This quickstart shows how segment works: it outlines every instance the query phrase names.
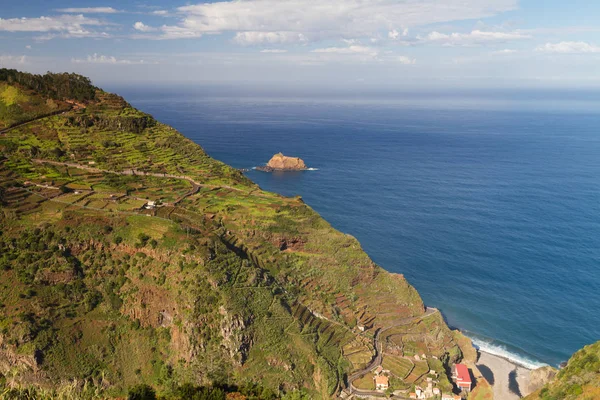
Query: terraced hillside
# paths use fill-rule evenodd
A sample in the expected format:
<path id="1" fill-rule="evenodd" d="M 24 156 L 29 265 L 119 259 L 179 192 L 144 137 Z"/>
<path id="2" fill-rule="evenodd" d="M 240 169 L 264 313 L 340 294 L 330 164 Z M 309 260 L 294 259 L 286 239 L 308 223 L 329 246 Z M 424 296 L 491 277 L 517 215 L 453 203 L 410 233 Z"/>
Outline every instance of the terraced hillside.
<path id="1" fill-rule="evenodd" d="M 244 387 L 258 385 L 264 389 L 260 398 L 272 398 L 291 393 L 303 393 L 311 398 L 332 398 L 348 385 L 348 376 L 359 374 L 379 355 L 394 374 L 395 389 L 406 389 L 423 380 L 432 365 L 440 371 L 463 356 L 459 346 L 462 336 L 449 330 L 439 315 L 428 316 L 418 294 L 401 275 L 391 274 L 373 263 L 354 238 L 335 230 L 299 198 L 288 198 L 264 191 L 238 171 L 209 157 L 201 148 L 171 128 L 130 106 L 123 98 L 92 87 L 95 94 L 85 99 L 60 99 L 66 104 L 78 104 L 67 112 L 42 117 L 0 133 L 0 384 L 7 386 L 59 387 L 75 380 L 103 396 L 121 396 L 133 385 L 148 384 L 167 397 L 174 395 L 182 383 Z M 28 92 L 29 97 L 40 104 L 51 100 L 51 85 L 42 93 Z M 415 353 L 427 355 L 424 364 L 407 360 Z M 0 85 L 22 89 L 22 84 L 4 81 Z M 10 120 L 0 120 L 5 127 L 14 124 Z M 439 384 L 449 386 L 446 377 Z"/>

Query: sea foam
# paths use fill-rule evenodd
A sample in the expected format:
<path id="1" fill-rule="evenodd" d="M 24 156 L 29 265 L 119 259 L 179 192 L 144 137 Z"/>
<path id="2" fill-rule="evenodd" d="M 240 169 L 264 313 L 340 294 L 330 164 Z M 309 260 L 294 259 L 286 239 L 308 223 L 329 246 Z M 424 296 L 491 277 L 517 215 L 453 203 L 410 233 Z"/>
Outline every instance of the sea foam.
<path id="1" fill-rule="evenodd" d="M 509 350 L 507 346 L 467 335 L 472 341 L 474 346 L 479 350 L 505 359 L 513 363 L 531 370 L 539 368 L 549 364 L 534 360 L 524 355 Z"/>

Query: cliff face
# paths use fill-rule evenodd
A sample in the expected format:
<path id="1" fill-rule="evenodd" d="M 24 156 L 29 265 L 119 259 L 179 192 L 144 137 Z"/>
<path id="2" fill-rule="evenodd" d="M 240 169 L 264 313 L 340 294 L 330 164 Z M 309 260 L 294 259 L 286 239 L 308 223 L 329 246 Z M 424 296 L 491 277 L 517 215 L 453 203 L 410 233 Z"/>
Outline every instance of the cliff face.
<path id="1" fill-rule="evenodd" d="M 569 360 L 566 366 L 557 373 L 553 368 L 545 367 L 538 370 L 532 371 L 532 382 L 538 386 L 538 390 L 525 398 L 528 400 L 566 400 L 587 399 L 591 400 L 600 398 L 600 341 L 594 344 L 586 346 L 574 354 Z"/>
<path id="2" fill-rule="evenodd" d="M 295 157 L 290 157 L 286 156 L 281 153 L 278 153 L 271 158 L 266 167 L 276 170 L 303 170 L 307 169 L 307 167 L 302 159 Z"/>
<path id="3" fill-rule="evenodd" d="M 157 388 L 168 399 L 170 390 L 183 382 L 206 385 L 225 382 L 238 385 L 256 384 L 277 394 L 303 390 L 313 398 L 331 398 L 347 384 L 346 377 L 362 371 L 375 356 L 374 335 L 380 329 L 384 363 L 394 365 L 398 387 L 405 387 L 403 379 L 413 371 L 409 381 L 420 383 L 428 370 L 443 371 L 448 363 L 462 358 L 461 339 L 448 329 L 439 313 L 425 309 L 420 296 L 402 275 L 387 273 L 367 256 L 355 238 L 337 231 L 301 200 L 265 192 L 236 170 L 209 157 L 202 149 L 170 127 L 157 122 L 113 125 L 98 122 L 150 118 L 117 97 L 97 90 L 93 100 L 62 115 L 44 117 L 0 135 L 0 282 L 5 286 L 0 292 L 0 372 L 19 382 L 48 387 L 74 380 L 91 382 L 109 395 L 122 395 L 129 387 L 144 382 Z M 273 164 L 278 169 L 306 169 L 303 160 L 277 155 Z M 426 361 L 403 362 L 402 359 L 427 354 Z M 31 93 L 41 105 L 46 99 L 43 95 Z"/>

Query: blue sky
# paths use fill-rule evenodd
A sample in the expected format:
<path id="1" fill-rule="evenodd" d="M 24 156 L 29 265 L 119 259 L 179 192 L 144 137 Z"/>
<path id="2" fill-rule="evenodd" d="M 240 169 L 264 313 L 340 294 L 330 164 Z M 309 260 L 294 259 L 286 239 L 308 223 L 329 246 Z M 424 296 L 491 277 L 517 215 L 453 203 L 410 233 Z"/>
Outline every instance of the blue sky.
<path id="1" fill-rule="evenodd" d="M 272 85 L 312 85 L 322 87 L 457 87 L 599 87 L 600 80 L 600 2 L 589 1 L 527 0 L 255 0 L 183 2 L 161 0 L 139 1 L 4 1 L 0 13 L 0 65 L 34 72 L 57 71 L 75 71 L 90 76 L 96 83 L 177 82 Z"/>

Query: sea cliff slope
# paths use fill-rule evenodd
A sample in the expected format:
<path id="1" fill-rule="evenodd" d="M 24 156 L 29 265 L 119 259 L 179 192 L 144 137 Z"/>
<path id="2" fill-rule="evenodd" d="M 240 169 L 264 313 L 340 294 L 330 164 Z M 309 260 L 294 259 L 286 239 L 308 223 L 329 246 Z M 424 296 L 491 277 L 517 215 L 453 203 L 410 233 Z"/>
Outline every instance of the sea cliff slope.
<path id="1" fill-rule="evenodd" d="M 596 343 L 586 346 L 574 354 L 563 368 L 557 373 L 548 374 L 548 366 L 540 371 L 542 375 L 549 376 L 557 375 L 538 390 L 526 397 L 527 400 L 573 400 L 577 399 L 586 400 L 600 399 L 600 341 Z"/>
<path id="2" fill-rule="evenodd" d="M 166 397 L 176 396 L 183 383 L 275 398 L 295 393 L 314 398 L 334 398 L 368 367 L 382 362 L 392 368 L 391 386 L 404 390 L 423 380 L 432 366 L 439 372 L 461 358 L 469 340 L 450 330 L 436 310 L 426 310 L 418 293 L 402 275 L 392 274 L 374 264 L 355 239 L 334 229 L 299 198 L 288 198 L 262 190 L 237 170 L 209 157 L 202 148 L 174 130 L 128 104 L 123 98 L 94 87 L 88 79 L 72 74 L 38 76 L 0 69 L 0 109 L 0 243 L 0 387 L 57 390 L 66 385 L 77 391 L 92 388 L 103 396 L 120 396 L 136 385 L 147 384 Z M 425 356 L 418 361 L 401 361 L 416 356 Z M 440 385 L 450 386 L 446 377 Z"/>

